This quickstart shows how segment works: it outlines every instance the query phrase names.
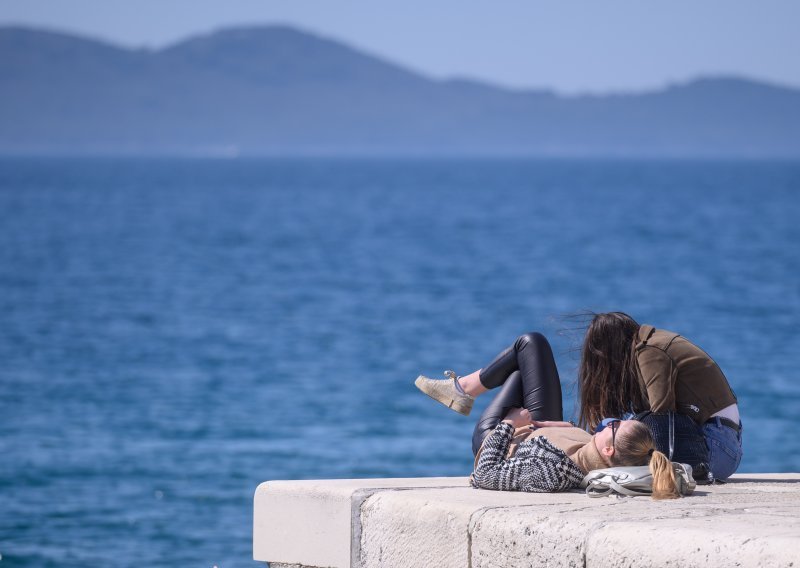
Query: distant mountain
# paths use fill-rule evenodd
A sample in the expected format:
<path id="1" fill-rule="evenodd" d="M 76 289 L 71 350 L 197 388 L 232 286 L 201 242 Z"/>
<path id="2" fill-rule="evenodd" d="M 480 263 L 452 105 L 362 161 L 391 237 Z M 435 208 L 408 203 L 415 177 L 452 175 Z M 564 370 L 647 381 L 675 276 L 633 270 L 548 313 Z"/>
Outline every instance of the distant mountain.
<path id="1" fill-rule="evenodd" d="M 161 50 L 131 50 L 60 33 L 10 27 L 0 29 L 0 153 L 217 154 L 510 154 L 573 156 L 800 156 L 800 91 L 737 78 L 705 78 L 651 93 L 565 97 L 546 91 L 517 91 L 465 80 L 437 81 L 332 41 L 286 27 L 239 28 L 196 37 Z"/>

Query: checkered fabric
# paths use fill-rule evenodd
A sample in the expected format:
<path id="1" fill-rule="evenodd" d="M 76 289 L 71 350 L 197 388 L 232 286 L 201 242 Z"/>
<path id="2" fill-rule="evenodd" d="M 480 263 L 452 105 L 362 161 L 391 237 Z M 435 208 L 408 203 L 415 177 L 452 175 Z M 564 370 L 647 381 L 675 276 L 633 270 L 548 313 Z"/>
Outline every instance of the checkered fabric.
<path id="1" fill-rule="evenodd" d="M 495 490 L 537 492 L 555 492 L 564 491 L 578 487 L 584 476 L 579 467 L 561 450 L 553 445 L 543 436 L 536 437 L 521 443 L 513 457 L 506 459 L 508 447 L 513 437 L 514 430 L 511 425 L 501 422 L 486 439 L 478 462 L 470 479 L 473 486 L 477 488 Z"/>

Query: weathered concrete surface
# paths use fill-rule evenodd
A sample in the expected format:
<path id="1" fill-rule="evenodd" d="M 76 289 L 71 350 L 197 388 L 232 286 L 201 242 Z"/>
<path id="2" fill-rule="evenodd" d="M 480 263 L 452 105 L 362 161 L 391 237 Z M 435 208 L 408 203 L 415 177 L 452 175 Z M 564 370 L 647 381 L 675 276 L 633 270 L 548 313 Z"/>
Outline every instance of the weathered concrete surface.
<path id="1" fill-rule="evenodd" d="M 256 560 L 268 561 L 274 564 L 298 565 L 325 568 L 345 568 L 351 565 L 351 554 L 358 554 L 358 546 L 353 547 L 351 541 L 359 541 L 361 527 L 359 517 L 361 503 L 375 491 L 410 488 L 467 487 L 466 478 L 414 478 L 409 479 L 308 480 L 304 481 L 271 481 L 260 484 L 255 493 L 254 503 L 253 554 Z"/>
<path id="2" fill-rule="evenodd" d="M 678 566 L 800 566 L 800 474 L 735 475 L 730 484 L 698 488 L 694 496 L 678 500 L 655 502 L 648 498 L 589 498 L 581 493 L 539 494 L 481 491 L 468 488 L 466 478 L 281 482 L 262 483 L 255 496 L 254 559 L 289 565 L 321 567 L 463 567 L 574 566 L 581 567 Z"/>
<path id="3" fill-rule="evenodd" d="M 576 500 L 565 503 L 486 510 L 472 530 L 472 566 L 564 566 L 597 567 L 670 566 L 785 566 L 800 565 L 800 476 L 759 476 L 759 481 L 747 481 L 743 478 L 724 486 L 700 487 L 694 496 L 678 500 L 655 502 L 646 498 L 612 498 Z"/>

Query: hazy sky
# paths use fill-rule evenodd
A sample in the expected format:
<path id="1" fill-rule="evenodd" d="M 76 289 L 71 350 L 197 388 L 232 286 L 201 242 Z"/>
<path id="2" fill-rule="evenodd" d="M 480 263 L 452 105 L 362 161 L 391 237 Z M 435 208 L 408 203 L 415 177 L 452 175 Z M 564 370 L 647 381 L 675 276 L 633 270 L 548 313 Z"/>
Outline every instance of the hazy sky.
<path id="1" fill-rule="evenodd" d="M 399 1 L 351 0 L 0 0 L 0 24 L 25 24 L 78 32 L 129 46 L 160 46 L 221 27 L 278 23 L 290 24 L 346 43 L 436 77 L 468 76 L 510 86 L 553 88 L 563 92 L 641 90 L 704 75 L 734 74 L 800 87 L 800 0 L 673 0 L 655 3 L 643 0 L 573 0 L 549 2 L 542 0 L 408 0 Z"/>

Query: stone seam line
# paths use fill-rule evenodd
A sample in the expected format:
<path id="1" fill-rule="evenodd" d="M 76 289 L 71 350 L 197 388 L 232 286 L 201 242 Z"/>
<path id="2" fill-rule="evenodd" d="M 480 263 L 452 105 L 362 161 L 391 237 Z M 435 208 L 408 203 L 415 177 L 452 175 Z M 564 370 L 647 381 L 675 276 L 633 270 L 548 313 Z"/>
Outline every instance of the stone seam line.
<path id="1" fill-rule="evenodd" d="M 413 490 L 435 490 L 452 487 L 457 488 L 461 485 L 452 485 L 454 486 L 431 487 L 427 488 L 413 487 L 373 488 L 355 490 L 351 496 L 351 527 L 350 568 L 364 568 L 361 556 L 362 514 L 363 507 L 367 500 L 373 496 L 383 493 Z"/>
<path id="2" fill-rule="evenodd" d="M 472 541 L 473 533 L 482 518 L 488 511 L 533 508 L 537 508 L 537 505 L 522 505 L 511 507 L 506 506 L 490 507 L 484 507 L 474 512 L 471 516 L 468 525 L 467 543 L 468 547 L 468 568 L 472 568 Z M 586 555 L 587 538 L 582 542 L 580 547 L 582 563 L 584 568 L 587 566 Z M 594 524 L 589 532 L 593 532 L 597 528 Z M 602 521 L 596 525 L 605 525 Z M 574 511 L 573 508 L 570 512 Z"/>
<path id="3" fill-rule="evenodd" d="M 370 497 L 387 492 L 415 490 L 436 490 L 441 488 L 398 487 L 400 488 L 375 488 L 356 490 L 351 497 L 351 568 L 364 568 L 361 556 L 362 516 L 362 508 Z M 471 514 L 467 529 L 467 546 L 468 568 L 472 568 L 472 539 L 474 530 L 486 512 L 496 510 L 524 509 L 528 508 L 535 509 L 539 505 L 516 505 L 511 507 L 507 506 L 485 507 L 478 509 Z M 581 556 L 584 568 L 587 566 L 586 552 L 589 538 L 594 531 L 605 526 L 606 522 L 598 522 L 587 532 L 587 536 L 581 543 Z M 574 512 L 578 510 L 597 510 L 597 505 L 577 508 L 570 508 L 562 512 Z M 613 507 L 619 500 L 609 503 L 604 503 L 601 507 Z"/>
<path id="4" fill-rule="evenodd" d="M 427 489 L 423 488 L 403 487 L 399 488 L 384 488 L 364 489 L 355 491 L 351 498 L 351 568 L 364 568 L 361 558 L 361 542 L 362 528 L 361 518 L 363 505 L 371 497 L 385 492 Z M 468 568 L 472 568 L 472 534 L 475 527 L 485 513 L 491 510 L 499 510 L 515 508 L 534 508 L 535 506 L 499 506 L 495 507 L 482 507 L 471 514 L 467 529 L 467 544 Z M 585 541 L 582 545 L 582 553 L 585 567 Z"/>
<path id="5" fill-rule="evenodd" d="M 472 536 L 474 529 L 486 512 L 498 509 L 508 509 L 509 507 L 486 507 L 479 509 L 471 514 L 468 524 L 467 531 L 467 542 L 468 550 L 467 552 L 468 564 L 467 568 L 472 568 Z"/>
<path id="6" fill-rule="evenodd" d="M 472 568 L 472 541 L 473 533 L 483 516 L 489 511 L 497 510 L 528 509 L 537 509 L 540 505 L 515 505 L 509 506 L 486 507 L 476 510 L 471 516 L 468 525 L 467 543 L 468 543 L 468 568 Z M 592 526 L 587 533 L 587 538 L 581 542 L 580 548 L 582 561 L 584 568 L 586 568 L 587 564 L 586 553 L 589 536 L 597 529 L 605 525 L 605 522 L 601 521 Z M 570 507 L 566 509 L 554 512 L 555 514 L 566 513 L 573 513 L 577 511 L 590 510 L 596 511 L 598 508 L 598 504 L 584 507 Z M 616 501 L 600 504 L 599 508 L 604 508 L 613 507 L 618 503 L 618 499 Z M 563 504 L 568 506 L 568 503 Z"/>
<path id="7" fill-rule="evenodd" d="M 586 532 L 586 534 L 581 543 L 581 559 L 583 568 L 588 568 L 589 564 L 588 555 L 589 542 L 591 539 L 592 535 L 607 525 L 611 524 L 614 522 L 598 521 L 590 526 Z"/>
<path id="8" fill-rule="evenodd" d="M 473 534 L 484 515 L 489 511 L 502 510 L 537 509 L 539 505 L 516 505 L 511 507 L 507 506 L 485 507 L 476 510 L 470 517 L 467 530 L 467 546 L 468 568 L 472 568 L 473 564 L 472 555 L 472 548 Z M 595 534 L 607 526 L 614 525 L 615 521 L 601 521 L 594 523 L 587 528 L 584 538 L 580 541 L 580 555 L 583 568 L 587 568 L 589 564 L 587 556 L 590 541 Z M 567 514 L 587 510 L 596 511 L 600 508 L 613 508 L 626 502 L 628 498 L 618 498 L 603 504 L 576 508 L 572 507 L 559 511 L 554 511 L 553 514 L 563 513 Z M 716 517 L 730 512 L 725 508 L 717 507 L 712 507 L 704 510 L 698 510 L 695 517 Z M 653 517 L 637 516 L 633 517 L 626 517 L 626 521 L 640 522 L 653 521 Z M 655 519 L 670 517 L 665 517 L 655 517 Z"/>

